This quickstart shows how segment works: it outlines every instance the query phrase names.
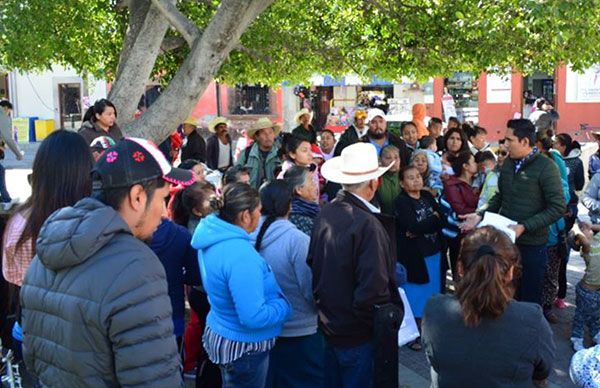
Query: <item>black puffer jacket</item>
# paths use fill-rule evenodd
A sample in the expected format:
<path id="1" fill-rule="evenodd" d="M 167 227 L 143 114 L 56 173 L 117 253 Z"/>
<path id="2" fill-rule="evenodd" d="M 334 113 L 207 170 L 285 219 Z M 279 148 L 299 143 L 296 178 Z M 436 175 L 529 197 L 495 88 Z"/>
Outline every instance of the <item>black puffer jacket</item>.
<path id="1" fill-rule="evenodd" d="M 116 387 L 120 386 L 159 387 L 178 387 L 182 385 L 180 365 L 171 316 L 171 308 L 163 266 L 148 246 L 134 237 L 124 220 L 111 208 L 93 199 L 87 198 L 78 202 L 75 206 L 61 209 L 51 215 L 43 226 L 37 241 L 37 255 L 31 263 L 21 290 L 22 322 L 24 335 L 23 352 L 28 370 L 36 375 L 43 387 Z"/>

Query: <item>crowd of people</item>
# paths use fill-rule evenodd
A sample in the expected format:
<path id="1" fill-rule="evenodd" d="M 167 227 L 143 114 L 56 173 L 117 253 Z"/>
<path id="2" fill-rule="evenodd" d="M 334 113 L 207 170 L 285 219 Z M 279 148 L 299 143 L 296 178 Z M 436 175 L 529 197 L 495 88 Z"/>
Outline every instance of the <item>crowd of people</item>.
<path id="1" fill-rule="evenodd" d="M 247 131 L 249 145 L 236 156 L 228 119 L 219 116 L 209 123 L 207 141 L 197 132 L 197 121 L 190 117 L 159 147 L 144 139 L 125 138 L 116 123 L 117 109 L 105 98 L 91 106 L 79 134 L 59 129 L 43 140 L 34 161 L 31 178 L 32 197 L 16 208 L 5 229 L 2 250 L 2 274 L 14 289 L 11 300 L 15 314 L 13 348 L 22 354 L 27 370 L 41 386 L 182 386 L 184 376 L 192 375 L 197 387 L 395 387 L 398 383 L 398 332 L 406 309 L 412 311 L 420 336 L 406 345 L 427 354 L 434 386 L 530 386 L 548 379 L 556 354 L 551 324 L 559 322 L 555 310 L 565 307 L 567 263 L 571 249 L 580 251 L 586 263 L 585 275 L 577 287 L 571 342 L 577 354 L 571 368 L 573 380 L 582 386 L 593 377 L 595 354 L 600 353 L 600 233 L 600 174 L 594 174 L 582 196 L 577 196 L 585 184 L 580 145 L 568 135 L 538 130 L 529 119 L 510 119 L 498 147 L 491 147 L 484 128 L 450 118 L 445 129 L 441 118 L 425 119 L 425 105 L 414 107 L 415 120 L 401 124 L 401 137 L 388 131 L 385 113 L 377 108 L 356 111 L 354 123 L 336 140 L 335 133 L 312 126 L 312 113 L 304 108 L 296 116 L 297 127 L 289 134 L 268 118 L 259 118 Z M 513 238 L 493 226 L 477 227 L 487 211 L 511 218 Z M 589 209 L 589 217 L 577 217 L 579 201 Z M 600 165 L 600 151 L 590 159 L 590 167 Z M 220 182 L 206 180 L 216 171 Z M 586 329 L 594 346 L 587 349 Z M 399 288 L 407 295 L 404 305 Z"/>

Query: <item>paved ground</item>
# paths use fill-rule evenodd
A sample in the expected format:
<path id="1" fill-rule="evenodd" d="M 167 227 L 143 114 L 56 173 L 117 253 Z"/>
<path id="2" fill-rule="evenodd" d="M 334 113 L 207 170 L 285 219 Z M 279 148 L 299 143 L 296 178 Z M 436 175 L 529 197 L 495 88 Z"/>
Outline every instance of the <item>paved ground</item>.
<path id="1" fill-rule="evenodd" d="M 557 357 L 552 374 L 549 379 L 549 387 L 570 387 L 574 386 L 570 381 L 568 373 L 569 362 L 573 354 L 569 341 L 570 333 L 570 325 L 574 311 L 574 287 L 583 275 L 584 264 L 580 256 L 573 251 L 568 267 L 568 292 L 567 297 L 568 307 L 563 310 L 556 310 L 560 320 L 559 324 L 553 325 L 554 337 L 557 348 Z M 30 171 L 34 156 L 39 144 L 26 144 L 22 147 L 25 151 L 25 157 L 23 161 L 16 161 L 13 154 L 7 151 L 7 157 L 2 163 L 7 169 L 7 183 L 9 191 L 14 198 L 24 200 L 30 195 L 30 189 L 27 183 L 27 175 Z M 423 352 L 415 352 L 403 346 L 399 351 L 400 366 L 399 377 L 401 387 L 419 388 L 429 386 L 429 366 Z M 587 147 L 584 153 L 589 155 L 591 148 Z M 587 160 L 586 155 L 583 160 Z"/>

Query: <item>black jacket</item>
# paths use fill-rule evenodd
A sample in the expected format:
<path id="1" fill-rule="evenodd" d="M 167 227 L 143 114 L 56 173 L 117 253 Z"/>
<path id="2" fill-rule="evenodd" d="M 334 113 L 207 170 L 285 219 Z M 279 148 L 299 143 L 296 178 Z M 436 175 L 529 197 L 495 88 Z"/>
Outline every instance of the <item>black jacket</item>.
<path id="1" fill-rule="evenodd" d="M 391 217 L 372 213 L 359 199 L 349 192 L 341 191 L 333 202 L 325 205 L 314 224 L 309 251 L 309 261 L 313 274 L 313 290 L 319 317 L 319 326 L 323 331 L 328 342 L 336 346 L 354 346 L 373 340 L 374 306 L 389 303 L 401 304 L 396 282 L 395 273 L 394 225 Z"/>
<path id="2" fill-rule="evenodd" d="M 334 152 L 334 156 L 340 156 L 343 149 L 350 145 L 358 142 L 359 138 L 354 125 L 350 125 L 343 133 L 337 143 Z"/>
<path id="3" fill-rule="evenodd" d="M 317 140 L 317 134 L 315 128 L 311 125 L 309 125 L 309 130 L 305 129 L 303 125 L 300 125 L 293 129 L 292 134 L 297 137 L 305 140 L 311 143 L 312 144 L 316 144 Z"/>
<path id="4" fill-rule="evenodd" d="M 387 134 L 388 138 L 389 145 L 392 145 L 398 148 L 400 157 L 401 165 L 402 167 L 410 165 L 410 158 L 412 153 L 407 146 L 403 139 L 395 135 L 388 132 Z M 370 142 L 369 136 L 367 132 L 359 141 L 366 142 Z"/>
<path id="5" fill-rule="evenodd" d="M 218 169 L 219 155 L 219 140 L 217 135 L 213 135 L 207 139 L 206 154 L 206 163 L 209 168 L 214 170 Z M 229 156 L 229 162 L 227 168 L 233 165 L 233 146 L 231 140 L 228 134 L 229 140 L 230 149 Z"/>
<path id="6" fill-rule="evenodd" d="M 207 162 L 206 161 L 206 143 L 202 136 L 196 131 L 192 131 L 187 137 L 187 141 L 186 145 L 182 148 L 181 155 L 181 160 L 183 161 L 191 159 L 197 160 L 203 163 Z"/>
<path id="7" fill-rule="evenodd" d="M 440 243 L 439 232 L 444 224 L 443 217 L 432 215 L 419 221 L 415 209 L 418 201 L 410 197 L 406 192 L 402 192 L 397 198 L 395 202 L 395 214 L 397 238 L 398 261 L 406 268 L 408 281 L 412 283 L 422 284 L 430 282 L 424 258 L 440 251 L 441 247 Z M 441 216 L 442 213 L 438 203 L 430 193 L 426 191 L 421 191 L 421 199 L 427 203 L 431 208 Z M 424 234 L 430 234 L 431 232 L 437 235 L 435 243 L 425 237 Z M 415 237 L 408 237 L 407 232 Z"/>

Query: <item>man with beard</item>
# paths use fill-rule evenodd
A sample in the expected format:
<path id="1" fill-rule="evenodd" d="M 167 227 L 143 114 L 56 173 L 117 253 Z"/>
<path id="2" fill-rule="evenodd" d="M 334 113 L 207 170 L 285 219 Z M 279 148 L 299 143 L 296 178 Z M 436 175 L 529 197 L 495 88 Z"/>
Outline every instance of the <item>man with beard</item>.
<path id="1" fill-rule="evenodd" d="M 231 140 L 228 130 L 229 122 L 225 117 L 217 117 L 209 123 L 208 129 L 213 135 L 207 139 L 207 166 L 211 169 L 223 172 L 233 165 L 233 158 Z"/>
<path id="2" fill-rule="evenodd" d="M 399 137 L 392 134 L 387 131 L 387 123 L 385 119 L 385 115 L 383 111 L 376 108 L 368 110 L 367 121 L 369 128 L 366 135 L 361 138 L 362 142 L 370 143 L 375 146 L 378 156 L 383 148 L 389 145 L 395 146 L 399 151 L 401 162 L 401 166 L 406 166 L 409 164 L 410 152 L 407 147 L 405 141 Z"/>

